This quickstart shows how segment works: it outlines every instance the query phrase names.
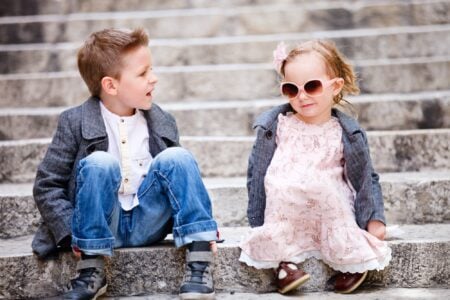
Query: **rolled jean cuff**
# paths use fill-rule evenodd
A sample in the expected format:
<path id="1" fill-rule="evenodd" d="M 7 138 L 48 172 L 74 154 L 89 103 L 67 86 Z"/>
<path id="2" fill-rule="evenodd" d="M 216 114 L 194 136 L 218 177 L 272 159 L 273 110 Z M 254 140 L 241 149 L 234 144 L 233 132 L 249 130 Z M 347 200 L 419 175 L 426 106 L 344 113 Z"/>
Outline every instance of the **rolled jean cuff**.
<path id="1" fill-rule="evenodd" d="M 212 221 L 206 221 L 198 222 L 173 228 L 173 236 L 176 247 L 181 247 L 194 241 L 217 241 L 217 225 L 215 221 L 211 220 Z"/>
<path id="2" fill-rule="evenodd" d="M 72 235 L 72 247 L 76 247 L 79 250 L 88 255 L 95 255 L 112 256 L 115 239 L 114 238 L 94 239 L 79 239 Z"/>

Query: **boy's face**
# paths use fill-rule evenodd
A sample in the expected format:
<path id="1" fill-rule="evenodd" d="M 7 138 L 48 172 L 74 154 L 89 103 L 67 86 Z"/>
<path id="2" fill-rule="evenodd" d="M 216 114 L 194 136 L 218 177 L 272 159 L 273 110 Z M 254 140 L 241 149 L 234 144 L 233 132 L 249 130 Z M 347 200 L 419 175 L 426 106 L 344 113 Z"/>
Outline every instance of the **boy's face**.
<path id="1" fill-rule="evenodd" d="M 140 109 L 147 110 L 151 108 L 153 98 L 152 94 L 158 79 L 153 73 L 152 68 L 152 61 L 150 51 L 148 47 L 141 46 L 125 53 L 122 58 L 122 63 L 123 67 L 121 73 L 120 80 L 117 80 L 117 97 L 118 103 L 115 103 L 116 113 L 120 115 L 132 115 L 136 109 Z"/>

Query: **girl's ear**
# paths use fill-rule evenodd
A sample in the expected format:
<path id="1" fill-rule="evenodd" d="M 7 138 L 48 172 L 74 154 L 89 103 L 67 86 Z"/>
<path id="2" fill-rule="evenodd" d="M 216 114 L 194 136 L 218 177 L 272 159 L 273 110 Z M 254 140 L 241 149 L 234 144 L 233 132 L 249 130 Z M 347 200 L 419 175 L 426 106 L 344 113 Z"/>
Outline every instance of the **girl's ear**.
<path id="1" fill-rule="evenodd" d="M 117 90 L 118 84 L 117 80 L 111 77 L 107 76 L 106 76 L 101 79 L 101 83 L 102 89 L 106 94 L 114 96 L 117 95 L 118 89 Z"/>
<path id="2" fill-rule="evenodd" d="M 345 81 L 344 80 L 343 78 L 339 78 L 334 82 L 333 87 L 333 95 L 335 96 L 339 94 L 344 86 Z"/>

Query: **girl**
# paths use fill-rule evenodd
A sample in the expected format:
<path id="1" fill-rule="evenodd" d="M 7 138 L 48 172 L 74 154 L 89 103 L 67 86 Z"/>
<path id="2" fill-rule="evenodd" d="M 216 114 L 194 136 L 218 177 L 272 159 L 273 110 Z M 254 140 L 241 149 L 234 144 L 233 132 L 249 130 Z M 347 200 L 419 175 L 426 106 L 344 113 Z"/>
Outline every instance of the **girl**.
<path id="1" fill-rule="evenodd" d="M 385 232 L 384 208 L 378 176 L 373 169 L 366 136 L 356 121 L 333 107 L 342 103 L 344 94 L 358 94 L 355 75 L 352 68 L 331 42 L 311 41 L 300 45 L 287 54 L 282 43 L 274 53 L 275 62 L 282 79 L 280 90 L 290 102 L 262 114 L 256 121 L 257 136 L 249 161 L 247 184 L 249 196 L 248 216 L 250 225 L 254 227 L 248 237 L 240 245 L 242 249 L 240 261 L 256 268 L 276 268 L 276 282 L 279 293 L 287 293 L 309 280 L 309 276 L 295 265 L 312 257 L 323 260 L 326 264 L 339 272 L 335 281 L 335 292 L 350 293 L 364 281 L 368 270 L 383 270 L 391 259 L 391 251 L 384 240 Z"/>

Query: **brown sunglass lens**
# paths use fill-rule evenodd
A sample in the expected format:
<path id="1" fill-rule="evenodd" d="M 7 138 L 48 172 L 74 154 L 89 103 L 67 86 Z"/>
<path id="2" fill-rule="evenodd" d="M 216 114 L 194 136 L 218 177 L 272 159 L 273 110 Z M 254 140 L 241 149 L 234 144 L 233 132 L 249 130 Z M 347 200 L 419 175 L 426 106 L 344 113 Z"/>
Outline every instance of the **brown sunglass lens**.
<path id="1" fill-rule="evenodd" d="M 305 92 L 311 95 L 313 95 L 320 94 L 322 91 L 322 85 L 321 81 L 317 80 L 311 80 L 304 85 L 304 88 Z"/>
<path id="2" fill-rule="evenodd" d="M 287 83 L 282 85 L 282 94 L 287 97 L 291 98 L 295 97 L 298 93 L 298 89 L 295 85 Z"/>

